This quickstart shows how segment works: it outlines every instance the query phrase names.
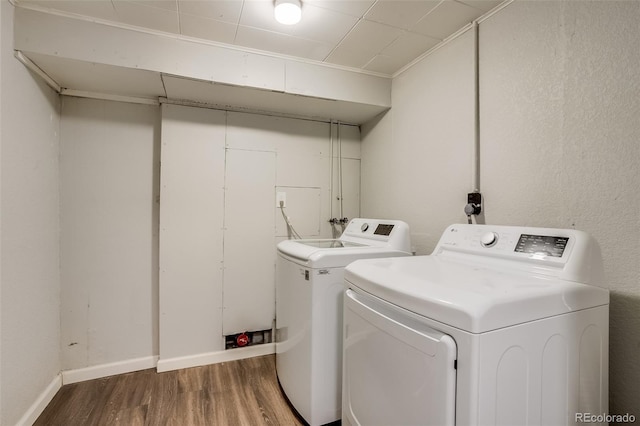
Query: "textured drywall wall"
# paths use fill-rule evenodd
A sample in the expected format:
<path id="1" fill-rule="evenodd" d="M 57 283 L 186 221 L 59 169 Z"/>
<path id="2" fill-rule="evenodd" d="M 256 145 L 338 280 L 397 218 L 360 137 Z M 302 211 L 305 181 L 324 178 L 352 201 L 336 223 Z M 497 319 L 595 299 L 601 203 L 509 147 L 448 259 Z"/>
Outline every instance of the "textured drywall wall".
<path id="1" fill-rule="evenodd" d="M 2 21 L 3 15 L 7 15 L 7 12 L 3 12 L 4 8 L 0 5 L 0 87 L 0 188 L 1 190 L 2 176 L 2 155 L 1 157 L 2 148 L 3 132 L 1 131 L 2 127 L 2 90 L 3 82 L 2 77 L 3 73 L 4 59 L 5 55 L 3 54 L 5 46 L 3 42 L 9 35 L 4 33 L 1 28 L 4 28 L 3 19 Z M 2 350 L 3 346 L 1 336 L 0 339 L 0 422 L 3 418 L 2 389 L 3 385 L 2 384 Z M 0 321 L 2 317 L 2 244 L 0 244 Z M 2 197 L 0 191 L 0 242 L 2 238 Z M 0 332 L 1 330 L 1 321 L 0 323 Z"/>
<path id="2" fill-rule="evenodd" d="M 0 408 L 0 425 L 14 425 L 24 416 L 35 401 L 55 379 L 60 370 L 59 276 L 58 149 L 59 97 L 13 57 L 13 6 L 4 0 L 0 4 L 1 12 L 1 68 L 0 129 L 2 146 L 0 199 L 2 204 L 1 221 L 1 313 L 0 396 L 2 404 Z"/>
<path id="3" fill-rule="evenodd" d="M 473 133 L 473 87 L 472 34 L 469 32 L 454 40 L 396 78 L 393 83 L 391 111 L 362 127 L 362 212 L 363 216 L 405 220 L 410 225 L 412 244 L 417 254 L 429 254 L 445 228 L 453 222 L 467 221 L 462 208 L 466 203 L 466 193 L 472 190 L 471 176 Z"/>
<path id="4" fill-rule="evenodd" d="M 611 291 L 610 322 L 610 412 L 616 414 L 633 413 L 640 416 L 640 366 L 637 362 L 640 345 L 640 223 L 637 189 L 640 184 L 640 51 L 637 44 L 640 39 L 640 2 L 568 2 L 515 2 L 483 23 L 480 28 L 480 54 L 482 186 L 486 201 L 486 218 L 488 223 L 520 224 L 582 229 L 594 235 L 602 247 L 607 284 Z"/>
<path id="5" fill-rule="evenodd" d="M 480 24 L 480 69 L 481 189 L 485 199 L 485 220 L 491 224 L 540 226 L 581 229 L 594 235 L 602 247 L 607 282 L 602 284 L 611 289 L 610 324 L 610 413 L 640 415 L 640 366 L 637 361 L 640 342 L 640 211 L 637 189 L 640 184 L 640 48 L 640 2 L 516 1 Z M 419 253 L 430 253 L 445 225 L 466 220 L 461 214 L 470 183 L 471 139 L 472 120 L 469 113 L 473 98 L 470 89 L 472 39 L 468 33 L 436 51 L 393 81 L 392 111 L 363 127 L 362 160 L 363 214 L 404 218 L 410 222 Z"/>
<path id="6" fill-rule="evenodd" d="M 158 248 L 160 115 L 158 107 L 87 99 L 64 97 L 62 106 L 60 154 L 61 264 L 62 287 L 61 312 L 62 335 L 61 342 L 63 370 L 74 369 L 158 355 Z"/>

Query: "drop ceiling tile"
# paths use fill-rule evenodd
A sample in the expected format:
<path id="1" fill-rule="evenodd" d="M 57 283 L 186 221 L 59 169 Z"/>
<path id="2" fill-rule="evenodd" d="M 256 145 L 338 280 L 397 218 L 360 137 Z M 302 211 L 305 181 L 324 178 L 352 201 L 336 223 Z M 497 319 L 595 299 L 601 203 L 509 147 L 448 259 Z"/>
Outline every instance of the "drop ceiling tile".
<path id="1" fill-rule="evenodd" d="M 485 13 L 493 9 L 501 3 L 502 3 L 502 0 L 458 0 L 459 2 L 483 11 Z"/>
<path id="2" fill-rule="evenodd" d="M 338 46 L 324 61 L 332 64 L 355 68 L 361 68 L 373 58 L 376 54 L 371 52 L 360 49 L 361 50 L 352 50 L 342 46 Z"/>
<path id="3" fill-rule="evenodd" d="M 331 52 L 332 45 L 311 40 L 304 39 L 287 35 L 258 29 L 250 27 L 239 26 L 234 44 L 250 48 L 303 58 L 321 61 Z"/>
<path id="4" fill-rule="evenodd" d="M 367 12 L 364 18 L 368 20 L 404 29 L 408 29 L 415 25 L 418 21 L 439 4 L 441 0 L 425 0 L 421 1 L 409 0 L 404 0 L 392 1 L 387 0 L 376 2 L 372 8 Z"/>
<path id="5" fill-rule="evenodd" d="M 128 24 L 166 32 L 179 33 L 179 25 L 177 13 L 164 9 L 156 7 L 151 7 L 138 3 L 127 1 L 115 1 L 113 3 L 120 22 Z"/>
<path id="6" fill-rule="evenodd" d="M 441 40 L 425 36 L 415 33 L 405 32 L 387 47 L 381 51 L 381 55 L 392 58 L 395 61 L 407 64 L 422 54 L 426 52 L 438 44 Z"/>
<path id="7" fill-rule="evenodd" d="M 251 0 L 245 1 L 240 18 L 239 23 L 241 26 L 254 28 L 291 35 L 295 32 L 295 25 L 286 25 L 278 23 L 274 17 L 274 1 L 270 0 Z M 305 9 L 303 6 L 302 17 L 303 21 L 305 18 Z"/>
<path id="8" fill-rule="evenodd" d="M 456 32 L 470 22 L 501 4 L 503 0 L 303 0 L 302 23 L 290 26 L 277 23 L 273 16 L 274 0 L 15 0 L 18 6 L 26 5 L 120 23 L 172 33 L 281 54 L 322 61 L 351 68 L 362 68 L 387 74 L 404 58 L 407 64 L 432 47 L 435 39 L 441 40 Z"/>
<path id="9" fill-rule="evenodd" d="M 351 0 L 347 1 L 325 0 L 304 0 L 304 5 L 308 4 L 346 14 L 359 18 L 363 16 L 367 11 L 377 0 Z"/>
<path id="10" fill-rule="evenodd" d="M 383 55 L 376 55 L 371 61 L 364 66 L 364 69 L 371 71 L 385 74 L 392 75 L 403 66 L 407 63 L 395 58 Z"/>
<path id="11" fill-rule="evenodd" d="M 191 0 L 178 0 L 179 10 L 181 14 L 187 14 L 229 23 L 238 24 L 243 4 L 242 0 L 217 0 L 213 1 Z"/>
<path id="12" fill-rule="evenodd" d="M 180 23 L 181 33 L 186 36 L 194 37 L 229 44 L 233 44 L 235 38 L 237 25 L 231 23 L 219 21 L 198 16 L 190 15 L 180 13 Z"/>
<path id="13" fill-rule="evenodd" d="M 353 51 L 358 51 L 362 50 L 368 52 L 377 54 L 396 39 L 402 33 L 402 29 L 391 27 L 386 25 L 365 20 L 361 20 L 356 25 L 340 44 L 339 47 Z"/>
<path id="14" fill-rule="evenodd" d="M 444 0 L 433 10 L 413 27 L 411 31 L 432 37 L 444 39 L 475 19 L 482 15 L 482 11 L 452 0 Z"/>
<path id="15" fill-rule="evenodd" d="M 145 6 L 161 8 L 175 12 L 179 11 L 178 10 L 177 0 L 131 0 L 131 2 L 140 4 Z"/>
<path id="16" fill-rule="evenodd" d="M 17 4 L 36 5 L 49 9 L 72 13 L 106 20 L 117 21 L 118 19 L 116 12 L 110 0 L 83 1 L 71 0 L 20 0 Z"/>
<path id="17" fill-rule="evenodd" d="M 346 35 L 357 22 L 358 18 L 342 13 L 322 8 L 309 4 L 303 4 L 303 14 L 301 22 L 294 26 L 293 31 L 293 35 L 303 38 L 324 42 L 336 44 Z"/>

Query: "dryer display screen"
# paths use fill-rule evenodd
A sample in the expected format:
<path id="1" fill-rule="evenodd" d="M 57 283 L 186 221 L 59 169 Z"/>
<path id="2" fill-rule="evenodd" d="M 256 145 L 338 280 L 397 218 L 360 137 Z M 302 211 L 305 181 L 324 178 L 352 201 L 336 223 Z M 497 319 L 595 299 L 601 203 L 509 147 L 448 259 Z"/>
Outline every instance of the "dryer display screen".
<path id="1" fill-rule="evenodd" d="M 394 227 L 394 225 L 390 224 L 379 224 L 374 232 L 375 235 L 380 235 L 389 236 Z"/>
<path id="2" fill-rule="evenodd" d="M 563 254 L 568 242 L 569 238 L 565 237 L 557 237 L 522 234 L 521 235 L 515 249 L 515 252 L 523 253 L 538 254 L 554 257 L 562 257 Z"/>

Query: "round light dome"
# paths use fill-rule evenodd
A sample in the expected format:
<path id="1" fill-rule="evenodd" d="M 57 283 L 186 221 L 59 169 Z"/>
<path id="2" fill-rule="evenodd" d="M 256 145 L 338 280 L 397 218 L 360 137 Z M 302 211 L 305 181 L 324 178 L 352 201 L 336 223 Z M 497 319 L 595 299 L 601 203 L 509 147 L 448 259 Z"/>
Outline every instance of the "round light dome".
<path id="1" fill-rule="evenodd" d="M 276 20 L 281 23 L 287 25 L 292 25 L 296 24 L 300 21 L 301 17 L 301 2 L 298 0 L 275 0 L 275 6 L 274 15 Z"/>

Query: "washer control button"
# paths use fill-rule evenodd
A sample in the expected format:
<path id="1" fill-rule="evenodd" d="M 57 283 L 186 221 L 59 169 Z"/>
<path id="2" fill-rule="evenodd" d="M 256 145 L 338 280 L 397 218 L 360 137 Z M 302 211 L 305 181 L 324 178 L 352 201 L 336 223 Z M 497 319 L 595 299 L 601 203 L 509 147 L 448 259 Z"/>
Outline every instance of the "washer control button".
<path id="1" fill-rule="evenodd" d="M 363 223 L 365 224 L 362 224 L 361 228 L 361 232 L 366 232 L 369 228 L 369 224 L 367 223 Z"/>
<path id="2" fill-rule="evenodd" d="M 495 245 L 498 240 L 498 236 L 499 235 L 494 232 L 489 232 L 482 235 L 480 243 L 481 242 L 482 247 L 491 247 Z"/>

